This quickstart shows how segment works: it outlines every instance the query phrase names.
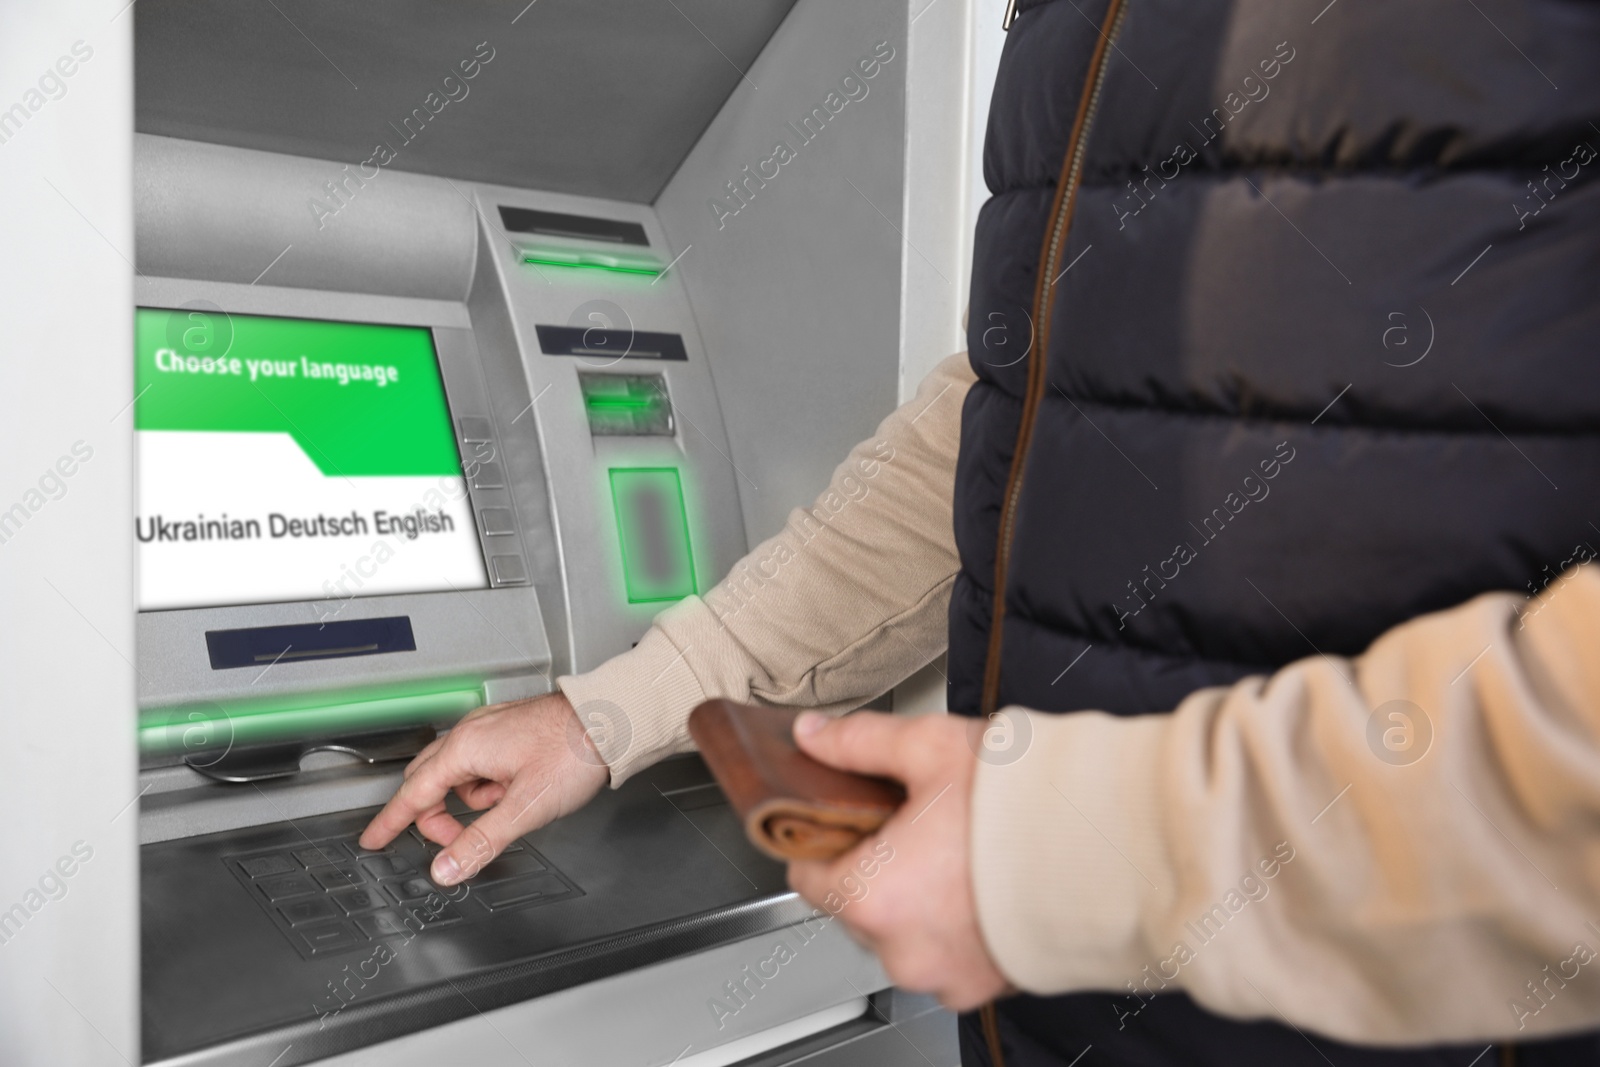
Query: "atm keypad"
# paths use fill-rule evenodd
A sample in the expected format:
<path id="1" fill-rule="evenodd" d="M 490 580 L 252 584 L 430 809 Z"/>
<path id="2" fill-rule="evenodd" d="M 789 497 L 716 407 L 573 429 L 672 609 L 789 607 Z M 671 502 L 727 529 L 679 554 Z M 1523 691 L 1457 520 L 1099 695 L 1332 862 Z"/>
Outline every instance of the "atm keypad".
<path id="1" fill-rule="evenodd" d="M 320 958 L 358 949 L 375 941 L 416 937 L 440 927 L 499 921 L 506 914 L 580 896 L 583 891 L 524 841 L 514 840 L 501 855 L 447 895 L 425 875 L 439 848 L 412 829 L 381 850 L 362 849 L 353 836 L 320 841 L 286 840 L 281 846 L 222 857 L 224 862 L 305 959 Z"/>

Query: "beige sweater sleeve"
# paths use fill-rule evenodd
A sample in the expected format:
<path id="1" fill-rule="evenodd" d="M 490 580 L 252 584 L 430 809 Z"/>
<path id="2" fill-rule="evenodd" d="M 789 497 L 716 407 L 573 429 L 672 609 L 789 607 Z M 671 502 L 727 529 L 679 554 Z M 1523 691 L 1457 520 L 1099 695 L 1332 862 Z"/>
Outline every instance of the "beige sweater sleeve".
<path id="1" fill-rule="evenodd" d="M 662 613 L 634 649 L 585 674 L 556 680 L 585 722 L 604 725 L 590 733 L 612 772 L 613 785 L 668 754 L 693 748 L 686 731 L 687 714 L 701 701 L 716 697 L 755 703 L 846 710 L 862 705 L 938 656 L 946 647 L 948 595 L 958 564 L 952 533 L 951 501 L 962 404 L 974 376 L 964 353 L 943 360 L 925 379 L 914 398 L 883 420 L 874 437 L 853 448 L 813 506 L 792 512 L 783 530 L 754 549 L 705 598 L 690 596 Z"/>
<path id="2" fill-rule="evenodd" d="M 1268 676 L 1194 693 L 1172 714 L 1122 719 L 1095 712 L 1049 717 L 1007 708 L 1028 720 L 1032 743 L 1019 761 L 980 764 L 974 795 L 974 878 L 984 936 L 1005 973 L 1030 992 L 1105 990 L 1121 993 L 1117 1015 L 1126 1025 L 1155 993 L 1181 989 L 1224 1015 L 1281 1020 L 1351 1041 L 1400 1044 L 1529 1038 L 1600 1024 L 1600 714 L 1600 572 L 1581 544 L 1573 567 L 1532 601 L 1494 593 L 1394 628 L 1356 659 L 1308 658 Z"/>

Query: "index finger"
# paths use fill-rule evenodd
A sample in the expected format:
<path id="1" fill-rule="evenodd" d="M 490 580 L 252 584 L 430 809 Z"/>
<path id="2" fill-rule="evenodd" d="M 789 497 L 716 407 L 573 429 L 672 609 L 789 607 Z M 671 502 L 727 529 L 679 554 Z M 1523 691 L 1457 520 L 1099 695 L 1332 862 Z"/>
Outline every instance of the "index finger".
<path id="1" fill-rule="evenodd" d="M 477 779 L 477 775 L 455 765 L 446 748 L 441 750 L 418 767 L 406 778 L 395 794 L 367 826 L 358 841 L 363 848 L 380 848 L 389 843 L 422 815 L 435 808 L 442 809 L 448 792 L 456 785 Z"/>

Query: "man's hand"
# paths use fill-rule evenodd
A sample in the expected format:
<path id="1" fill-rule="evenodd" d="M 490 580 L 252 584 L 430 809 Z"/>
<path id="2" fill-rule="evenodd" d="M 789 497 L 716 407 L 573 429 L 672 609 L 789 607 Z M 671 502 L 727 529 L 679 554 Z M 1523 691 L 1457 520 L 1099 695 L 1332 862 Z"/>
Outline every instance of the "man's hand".
<path id="1" fill-rule="evenodd" d="M 445 847 L 432 863 L 431 876 L 438 885 L 452 885 L 476 874 L 514 839 L 584 805 L 609 780 L 609 772 L 565 696 L 558 692 L 536 699 L 478 709 L 462 719 L 445 737 L 436 740 L 418 754 L 405 771 L 406 781 L 361 835 L 362 848 L 381 848 L 414 822 L 423 836 Z M 445 798 L 452 788 L 474 811 L 493 807 L 465 829 L 445 809 Z"/>
<path id="2" fill-rule="evenodd" d="M 942 716 L 900 720 L 884 714 L 857 713 L 835 721 L 810 712 L 796 719 L 795 736 L 800 748 L 815 759 L 839 769 L 893 778 L 907 785 L 908 801 L 878 834 L 835 861 L 791 862 L 788 883 L 806 899 L 839 917 L 854 936 L 874 951 L 895 984 L 911 991 L 934 993 L 950 1010 L 971 1010 L 1007 990 L 1007 982 L 988 955 L 977 921 L 969 857 L 970 798 L 983 722 Z"/>

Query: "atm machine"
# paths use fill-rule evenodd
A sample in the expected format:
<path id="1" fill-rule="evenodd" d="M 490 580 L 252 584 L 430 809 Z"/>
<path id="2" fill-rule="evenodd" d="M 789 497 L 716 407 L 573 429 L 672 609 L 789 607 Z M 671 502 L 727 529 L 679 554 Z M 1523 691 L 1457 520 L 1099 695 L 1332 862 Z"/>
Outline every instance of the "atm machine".
<path id="1" fill-rule="evenodd" d="M 906 9 L 882 1 L 825 11 L 825 0 L 540 0 L 536 3 L 238 4 L 144 0 L 136 7 L 135 370 L 143 1062 L 154 1064 L 822 1064 L 954 1063 L 954 1022 L 927 1000 L 895 992 L 874 960 L 785 889 L 782 868 L 753 851 L 697 756 L 674 757 L 519 842 L 462 888 L 440 892 L 425 876 L 435 847 L 411 831 L 377 853 L 360 850 L 356 834 L 397 785 L 407 758 L 473 708 L 548 692 L 558 674 L 588 669 L 629 648 L 664 605 L 707 588 L 823 481 L 834 462 L 894 404 L 900 239 L 887 214 L 898 210 Z M 627 731 L 626 709 L 585 709 L 590 728 Z"/>

